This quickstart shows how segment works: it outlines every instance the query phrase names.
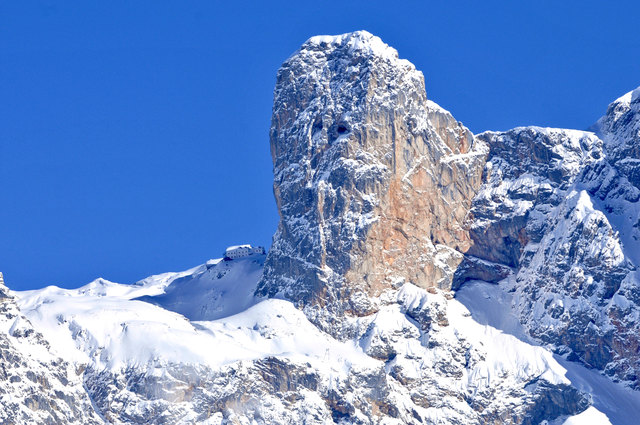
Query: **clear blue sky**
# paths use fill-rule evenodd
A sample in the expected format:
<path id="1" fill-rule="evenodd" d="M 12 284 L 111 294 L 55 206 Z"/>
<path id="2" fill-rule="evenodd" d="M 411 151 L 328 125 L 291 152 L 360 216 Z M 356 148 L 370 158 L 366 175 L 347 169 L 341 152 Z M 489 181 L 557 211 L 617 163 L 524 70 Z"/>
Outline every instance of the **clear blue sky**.
<path id="1" fill-rule="evenodd" d="M 56 2 L 48 1 L 0 2 L 0 268 L 12 289 L 28 289 L 52 284 L 74 288 L 99 276 L 128 284 L 151 274 L 184 269 L 219 256 L 226 245 L 249 242 L 268 246 L 277 223 L 268 135 L 273 87 L 278 66 L 310 36 L 365 29 L 381 37 L 424 72 L 428 95 L 475 132 L 532 124 L 583 129 L 595 121 L 614 98 L 640 85 L 640 4 L 636 1 L 601 2 L 567 1 L 449 1 L 360 1 L 268 2 L 162 1 Z"/>

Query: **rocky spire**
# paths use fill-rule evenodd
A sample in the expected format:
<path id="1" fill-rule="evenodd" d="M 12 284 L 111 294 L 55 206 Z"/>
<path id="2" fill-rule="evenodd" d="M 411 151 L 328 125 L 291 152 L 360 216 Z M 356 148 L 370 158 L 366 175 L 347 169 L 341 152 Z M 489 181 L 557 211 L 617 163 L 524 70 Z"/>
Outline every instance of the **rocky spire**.
<path id="1" fill-rule="evenodd" d="M 361 31 L 337 36 L 312 37 L 282 65 L 277 77 L 270 139 L 274 168 L 274 191 L 280 215 L 280 223 L 265 265 L 264 277 L 257 290 L 260 295 L 283 296 L 303 305 L 329 305 L 357 315 L 366 314 L 376 308 L 367 300 L 394 285 L 409 281 L 421 287 L 450 288 L 453 272 L 470 244 L 467 222 L 470 203 L 480 184 L 486 150 L 464 126 L 443 109 L 427 100 L 423 75 L 408 61 L 399 59 L 396 51 L 368 32 Z"/>
<path id="2" fill-rule="evenodd" d="M 281 219 L 256 294 L 264 296 L 281 296 L 296 302 L 317 325 L 338 337 L 350 335 L 338 326 L 346 316 L 364 316 L 379 310 L 380 294 L 407 281 L 423 288 L 454 289 L 468 278 L 499 281 L 510 275 L 515 309 L 531 335 L 588 364 L 636 384 L 640 361 L 637 354 L 640 307 L 637 280 L 640 203 L 639 139 L 640 95 L 638 88 L 613 102 L 595 128 L 599 138 L 591 132 L 530 127 L 499 133 L 488 132 L 475 137 L 448 113 L 427 99 L 423 75 L 378 38 L 364 31 L 335 36 L 311 37 L 278 71 L 270 137 L 274 168 L 274 191 Z"/>

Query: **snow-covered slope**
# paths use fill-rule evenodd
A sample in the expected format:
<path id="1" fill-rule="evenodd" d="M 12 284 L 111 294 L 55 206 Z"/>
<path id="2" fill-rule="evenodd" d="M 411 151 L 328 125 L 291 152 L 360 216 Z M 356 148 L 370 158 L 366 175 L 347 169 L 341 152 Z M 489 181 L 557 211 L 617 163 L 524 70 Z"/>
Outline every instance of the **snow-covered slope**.
<path id="1" fill-rule="evenodd" d="M 256 284 L 261 277 L 265 258 L 265 254 L 255 254 L 235 260 L 211 260 L 191 273 L 185 274 L 172 280 L 170 285 L 166 286 L 162 294 L 142 296 L 138 299 L 152 303 L 169 310 L 177 312 L 192 320 L 211 320 L 232 315 L 245 310 L 257 301 L 254 295 Z"/>
<path id="2" fill-rule="evenodd" d="M 226 316 L 223 321 L 192 322 L 183 316 L 134 298 L 169 290 L 195 281 L 195 290 L 202 290 L 207 276 L 214 278 L 208 281 L 209 288 L 218 295 L 212 300 L 222 305 L 237 306 L 238 295 L 226 290 L 231 283 L 230 277 L 238 278 L 237 284 L 252 287 L 251 294 L 257 283 L 254 264 L 259 268 L 264 255 L 259 257 L 230 261 L 215 260 L 185 272 L 153 276 L 133 285 L 122 285 L 100 279 L 76 290 L 69 290 L 52 287 L 19 294 L 21 308 L 37 325 L 52 343 L 52 349 L 85 368 L 84 379 L 89 394 L 103 416 L 113 423 L 146 423 L 163 419 L 185 423 L 208 420 L 216 424 L 217 412 L 210 407 L 221 402 L 222 393 L 228 391 L 239 368 L 253 368 L 273 357 L 285 362 L 337 377 L 348 375 L 352 364 L 365 368 L 369 365 L 378 366 L 379 362 L 366 356 L 355 344 L 338 342 L 321 333 L 289 302 L 278 300 L 266 300 L 235 315 Z M 223 263 L 227 280 L 206 273 Z M 258 382 L 260 376 L 250 378 Z"/>
<path id="3" fill-rule="evenodd" d="M 316 355 L 321 358 L 332 345 L 327 342 L 315 346 L 313 342 L 322 340 L 318 330 L 311 326 L 290 303 L 279 300 L 264 300 L 257 305 L 239 309 L 239 314 L 231 313 L 222 316 L 224 321 L 190 321 L 186 317 L 137 298 L 142 294 L 158 292 L 163 286 L 173 294 L 173 285 L 185 286 L 185 281 L 195 282 L 195 287 L 187 291 L 203 290 L 205 273 L 217 264 L 225 263 L 225 270 L 251 290 L 243 292 L 252 295 L 257 283 L 254 267 L 247 265 L 255 261 L 259 270 L 264 255 L 260 258 L 229 261 L 214 260 L 185 272 L 153 276 L 133 285 L 123 285 L 99 279 L 83 287 L 72 290 L 50 287 L 41 290 L 18 292 L 20 309 L 46 334 L 55 350 L 68 358 L 96 369 L 120 370 L 141 365 L 149 366 L 158 364 L 179 363 L 217 367 L 240 360 L 250 360 L 285 353 L 295 356 Z M 237 307 L 238 294 L 227 291 L 230 279 L 219 279 L 214 273 L 214 280 L 208 281 L 209 289 L 218 295 L 212 302 Z M 260 328 L 272 328 L 267 338 L 261 334 Z M 157 301 L 158 295 L 141 298 Z M 346 349 L 339 352 L 343 354 L 350 350 Z"/>
<path id="4" fill-rule="evenodd" d="M 358 319 L 353 326 L 362 330 L 357 338 L 340 342 L 316 327 L 289 300 L 265 299 L 241 312 L 209 321 L 190 321 L 183 316 L 135 298 L 157 293 L 193 280 L 200 289 L 207 271 L 222 263 L 216 260 L 182 273 L 155 276 L 130 286 L 99 280 L 76 290 L 53 288 L 19 293 L 21 308 L 49 340 L 53 349 L 83 368 L 85 385 L 100 414 L 112 423 L 147 423 L 151 421 L 179 423 L 256 420 L 260 423 L 321 423 L 345 421 L 349 423 L 477 423 L 494 422 L 507 413 L 521 423 L 528 417 L 553 418 L 586 409 L 589 399 L 569 385 L 565 370 L 549 352 L 473 320 L 464 306 L 441 291 L 428 292 L 408 283 L 381 296 L 379 310 L 374 316 Z M 257 280 L 251 263 L 260 258 L 226 262 L 226 273 L 255 288 Z M 217 303 L 236 303 L 237 295 L 223 290 L 230 282 L 217 278 L 209 281 L 210 289 L 219 288 Z M 561 395 L 564 403 L 552 402 Z"/>

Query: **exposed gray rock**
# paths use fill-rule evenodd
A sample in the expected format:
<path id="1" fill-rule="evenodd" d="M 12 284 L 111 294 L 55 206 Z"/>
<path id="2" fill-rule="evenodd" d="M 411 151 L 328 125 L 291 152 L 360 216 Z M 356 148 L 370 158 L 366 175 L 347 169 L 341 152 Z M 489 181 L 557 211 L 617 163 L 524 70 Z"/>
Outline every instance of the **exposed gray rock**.
<path id="1" fill-rule="evenodd" d="M 461 263 L 455 271 L 451 289 L 456 290 L 467 281 L 476 279 L 488 282 L 496 283 L 506 278 L 513 273 L 513 269 L 506 265 L 484 260 L 471 255 L 465 255 Z"/>
<path id="2" fill-rule="evenodd" d="M 633 223 L 638 219 L 637 191 L 617 169 L 609 148 L 617 149 L 625 143 L 604 142 L 593 133 L 568 130 L 527 127 L 500 133 L 484 133 L 478 136 L 489 145 L 489 154 L 484 176 L 484 185 L 474 200 L 472 211 L 475 219 L 471 232 L 474 243 L 468 254 L 515 268 L 515 279 L 509 283 L 515 292 L 514 307 L 532 336 L 552 346 L 559 352 L 637 386 L 639 366 L 637 350 L 638 342 L 640 304 L 633 300 L 638 287 L 634 252 L 638 252 Z M 471 267 L 457 272 L 467 278 L 486 278 L 486 271 Z M 608 117 L 599 121 L 607 128 L 613 128 Z M 609 113 L 619 113 L 619 107 L 609 107 Z M 625 149 L 626 154 L 633 154 L 633 149 Z M 631 125 L 627 117 L 625 130 Z"/>
<path id="3" fill-rule="evenodd" d="M 359 316 L 370 314 L 377 308 L 369 300 L 398 283 L 411 282 L 421 287 L 451 288 L 454 270 L 471 243 L 467 228 L 470 202 L 480 184 L 486 148 L 446 111 L 427 100 L 422 73 L 406 60 L 398 59 L 397 52 L 369 33 L 358 32 L 336 37 L 314 37 L 282 65 L 277 77 L 271 132 L 271 148 L 274 165 L 274 191 L 281 219 L 265 264 L 264 276 L 257 293 L 264 296 L 283 296 L 305 307 L 315 322 L 327 329 L 333 325 L 322 321 L 339 321 L 344 314 Z M 341 327 L 333 333 L 349 337 L 349 332 Z"/>
<path id="4" fill-rule="evenodd" d="M 77 370 L 74 366 L 53 353 L 48 343 L 44 338 L 18 310 L 15 300 L 4 283 L 2 273 L 0 273 L 0 423 L 8 425 L 36 424 L 102 424 L 103 420 L 94 411 L 91 401 L 83 388 L 81 370 Z"/>

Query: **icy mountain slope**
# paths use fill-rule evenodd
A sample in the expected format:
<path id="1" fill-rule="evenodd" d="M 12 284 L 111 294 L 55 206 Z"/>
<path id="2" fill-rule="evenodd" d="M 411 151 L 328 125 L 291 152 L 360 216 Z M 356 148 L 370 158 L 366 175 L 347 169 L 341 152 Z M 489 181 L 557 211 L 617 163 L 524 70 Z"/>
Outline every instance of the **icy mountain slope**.
<path id="1" fill-rule="evenodd" d="M 480 423 L 535 423 L 583 411 L 589 404 L 588 397 L 570 386 L 563 367 L 546 351 L 474 321 L 464 307 L 444 292 L 432 289 L 432 294 L 409 283 L 386 292 L 378 299 L 379 311 L 370 317 L 354 319 L 353 327 L 361 330 L 357 338 L 341 342 L 316 327 L 289 301 L 272 299 L 262 301 L 240 313 L 210 321 L 194 321 L 151 304 L 134 299 L 145 293 L 156 293 L 169 288 L 178 280 L 197 282 L 218 260 L 182 273 L 160 275 L 133 285 L 122 285 L 100 280 L 73 291 L 51 287 L 19 294 L 21 308 L 55 345 L 51 347 L 84 369 L 84 385 L 100 413 L 111 423 L 243 423 L 254 420 L 258 423 L 440 423 L 445 424 Z M 228 276 L 253 276 L 246 262 L 233 260 L 227 263 Z M 236 302 L 234 293 L 220 291 L 219 303 Z M 222 279 L 211 281 L 212 287 L 229 285 Z"/>
<path id="2" fill-rule="evenodd" d="M 90 399 L 83 388 L 82 375 L 82 368 L 62 358 L 52 349 L 47 340 L 18 309 L 15 298 L 8 292 L 0 272 L 0 423 L 8 425 L 31 424 L 103 424 L 102 419 L 95 412 Z"/>
<path id="3" fill-rule="evenodd" d="M 615 156 L 608 150 L 613 146 L 618 150 L 624 144 L 609 134 L 604 142 L 593 133 L 571 130 L 523 127 L 500 133 L 489 132 L 478 135 L 489 147 L 488 161 L 483 175 L 484 183 L 473 202 L 471 236 L 474 242 L 458 272 L 466 279 L 474 278 L 497 281 L 507 276 L 503 267 L 510 267 L 515 274 L 513 307 L 530 335 L 550 345 L 557 352 L 601 370 L 610 376 L 637 387 L 640 370 L 640 289 L 636 269 L 640 246 L 636 238 L 640 193 L 616 167 Z M 606 117 L 599 121 L 604 128 L 613 128 Z M 640 117 L 629 118 L 627 124 L 640 121 Z M 609 107 L 609 113 L 617 113 L 618 107 Z"/>
<path id="4" fill-rule="evenodd" d="M 262 275 L 265 255 L 261 254 L 254 254 L 247 257 L 230 261 L 221 259 L 209 261 L 194 273 L 185 275 L 175 279 L 165 288 L 162 294 L 143 296 L 137 299 L 152 303 L 169 310 L 177 312 L 192 320 L 213 320 L 231 315 L 245 310 L 257 301 L 254 295 L 256 284 Z"/>
<path id="5" fill-rule="evenodd" d="M 554 356 L 559 364 L 566 369 L 565 377 L 570 380 L 572 385 L 590 394 L 594 404 L 586 411 L 572 418 L 558 420 L 558 423 L 587 425 L 591 424 L 602 425 L 609 423 L 620 425 L 635 425 L 640 415 L 640 392 L 634 391 L 618 383 L 614 383 L 594 370 L 590 370 L 577 363 L 568 361 L 559 356 Z M 511 307 L 514 294 L 505 289 L 511 285 L 497 285 L 479 281 L 472 281 L 463 286 L 456 294 L 456 299 L 468 308 L 474 320 L 481 324 L 492 326 L 529 343 L 535 344 L 532 339 L 528 337 L 526 329 L 519 325 L 518 319 Z"/>

